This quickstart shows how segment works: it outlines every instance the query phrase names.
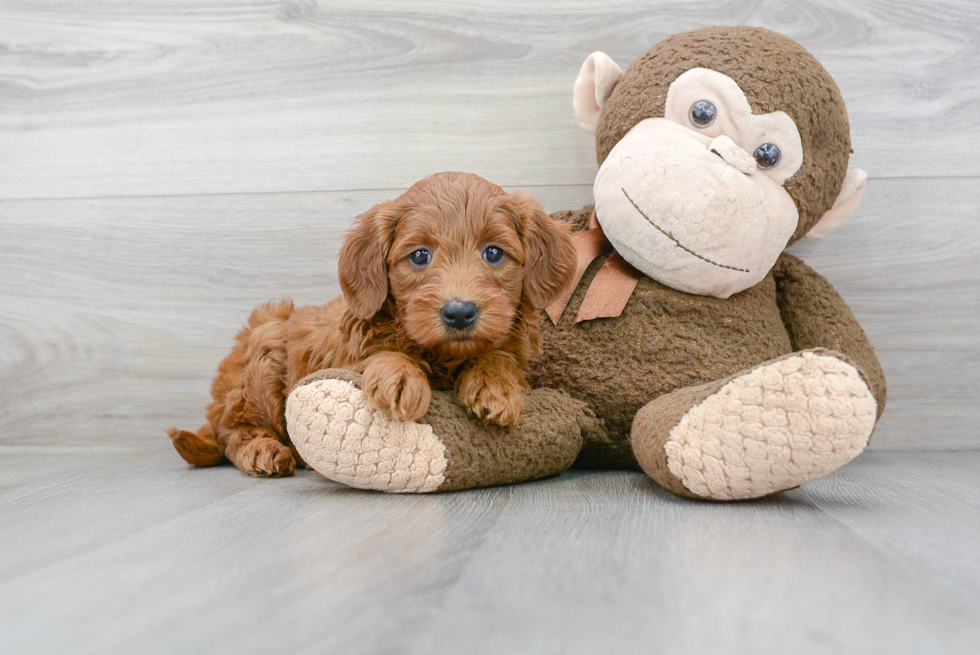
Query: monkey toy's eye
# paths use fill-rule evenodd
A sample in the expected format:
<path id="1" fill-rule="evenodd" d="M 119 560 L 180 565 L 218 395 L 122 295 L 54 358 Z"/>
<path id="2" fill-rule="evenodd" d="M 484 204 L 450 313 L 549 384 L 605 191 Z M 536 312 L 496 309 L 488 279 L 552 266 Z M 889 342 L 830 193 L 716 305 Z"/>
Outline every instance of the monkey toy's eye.
<path id="1" fill-rule="evenodd" d="M 700 100 L 691 107 L 690 113 L 690 117 L 695 126 L 702 128 L 710 126 L 715 120 L 717 116 L 717 110 L 714 104 L 706 100 Z"/>
<path id="2" fill-rule="evenodd" d="M 757 147 L 753 154 L 759 168 L 762 169 L 770 169 L 777 165 L 780 159 L 780 149 L 775 144 L 769 143 L 765 143 Z"/>
<path id="3" fill-rule="evenodd" d="M 410 254 L 409 257 L 410 262 L 417 267 L 424 267 L 429 263 L 431 255 L 428 250 L 422 249 L 418 249 Z"/>
<path id="4" fill-rule="evenodd" d="M 497 264 L 501 262 L 505 255 L 503 250 L 495 246 L 488 246 L 483 253 L 483 259 L 490 264 Z"/>

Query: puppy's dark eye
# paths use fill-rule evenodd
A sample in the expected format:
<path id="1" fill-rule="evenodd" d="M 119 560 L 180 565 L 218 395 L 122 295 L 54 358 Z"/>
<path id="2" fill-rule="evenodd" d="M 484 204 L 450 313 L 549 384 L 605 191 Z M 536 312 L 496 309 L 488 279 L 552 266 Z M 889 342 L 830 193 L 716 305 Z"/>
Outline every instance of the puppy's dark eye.
<path id="1" fill-rule="evenodd" d="M 764 143 L 758 147 L 754 152 L 754 156 L 760 169 L 768 169 L 777 165 L 780 159 L 780 149 L 775 144 L 769 143 Z"/>
<path id="2" fill-rule="evenodd" d="M 717 114 L 717 110 L 714 104 L 706 100 L 700 100 L 691 107 L 690 113 L 690 117 L 695 126 L 702 128 L 708 127 L 715 121 Z"/>
<path id="3" fill-rule="evenodd" d="M 431 256 L 428 250 L 423 249 L 419 249 L 409 254 L 409 259 L 412 264 L 418 267 L 425 267 L 430 261 Z"/>
<path id="4" fill-rule="evenodd" d="M 503 250 L 495 246 L 488 246 L 483 253 L 483 259 L 490 264 L 497 264 L 501 262 L 505 255 Z"/>

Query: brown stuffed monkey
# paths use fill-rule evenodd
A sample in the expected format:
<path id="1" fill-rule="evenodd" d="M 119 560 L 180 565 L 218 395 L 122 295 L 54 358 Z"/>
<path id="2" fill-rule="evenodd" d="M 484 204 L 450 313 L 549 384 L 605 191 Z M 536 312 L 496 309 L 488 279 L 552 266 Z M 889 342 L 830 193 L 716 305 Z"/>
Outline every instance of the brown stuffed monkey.
<path id="1" fill-rule="evenodd" d="M 867 179 L 863 171 L 847 171 L 850 143 L 847 115 L 839 90 L 825 69 L 795 41 L 761 28 L 717 27 L 673 35 L 652 47 L 623 71 L 604 53 L 594 53 L 583 63 L 572 97 L 579 125 L 595 134 L 599 169 L 594 187 L 595 207 L 554 214 L 577 231 L 581 281 L 570 295 L 549 308 L 543 331 L 544 357 L 531 366 L 524 420 L 517 428 L 497 428 L 467 414 L 451 395 L 436 393 L 429 412 L 418 424 L 395 421 L 365 401 L 354 374 L 326 370 L 298 384 L 286 404 L 290 437 L 305 460 L 327 477 L 357 487 L 391 491 L 440 491 L 516 482 L 560 473 L 574 464 L 595 468 L 641 468 L 659 483 L 677 494 L 712 500 L 750 499 L 793 488 L 837 469 L 862 452 L 885 405 L 885 379 L 872 347 L 846 304 L 827 281 L 783 249 L 801 237 L 821 238 L 844 222 L 855 209 Z"/>

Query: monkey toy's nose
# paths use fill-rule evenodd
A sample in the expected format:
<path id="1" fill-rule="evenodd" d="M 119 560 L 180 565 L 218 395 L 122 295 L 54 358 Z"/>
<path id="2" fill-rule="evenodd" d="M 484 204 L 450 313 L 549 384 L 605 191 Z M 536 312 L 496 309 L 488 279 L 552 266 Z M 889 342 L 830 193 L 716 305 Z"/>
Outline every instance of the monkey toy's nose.
<path id="1" fill-rule="evenodd" d="M 724 161 L 744 174 L 748 175 L 756 170 L 756 163 L 754 159 L 750 154 L 740 147 L 729 137 L 725 135 L 720 135 L 713 140 L 708 146 L 710 151 L 721 157 Z"/>
<path id="2" fill-rule="evenodd" d="M 474 303 L 457 299 L 451 299 L 444 304 L 440 309 L 440 313 L 444 321 L 450 328 L 461 330 L 470 327 L 475 321 L 479 313 L 478 309 Z"/>

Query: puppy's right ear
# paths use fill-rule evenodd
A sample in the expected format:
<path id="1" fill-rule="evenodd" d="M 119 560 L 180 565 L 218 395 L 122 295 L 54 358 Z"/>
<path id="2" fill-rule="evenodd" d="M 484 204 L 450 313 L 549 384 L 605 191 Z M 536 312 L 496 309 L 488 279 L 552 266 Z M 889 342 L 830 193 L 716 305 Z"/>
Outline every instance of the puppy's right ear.
<path id="1" fill-rule="evenodd" d="M 383 306 L 388 294 L 387 256 L 394 237 L 395 229 L 404 210 L 393 201 L 387 201 L 358 216 L 340 251 L 339 262 L 339 281 L 344 297 L 355 316 L 365 320 L 373 317 Z"/>

